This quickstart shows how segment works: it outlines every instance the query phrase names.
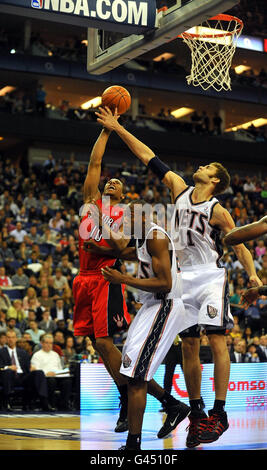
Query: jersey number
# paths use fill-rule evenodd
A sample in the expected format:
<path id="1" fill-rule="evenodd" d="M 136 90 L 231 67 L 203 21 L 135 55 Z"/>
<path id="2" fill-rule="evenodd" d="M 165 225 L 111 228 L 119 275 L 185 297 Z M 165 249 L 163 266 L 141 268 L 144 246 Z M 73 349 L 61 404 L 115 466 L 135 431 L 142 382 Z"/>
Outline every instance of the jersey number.
<path id="1" fill-rule="evenodd" d="M 187 231 L 188 246 L 195 246 L 195 245 L 192 239 L 192 230 L 194 230 L 204 236 L 205 230 L 205 224 L 204 220 L 208 220 L 208 216 L 205 215 L 201 213 L 195 211 L 191 211 L 191 216 L 189 228 Z"/>

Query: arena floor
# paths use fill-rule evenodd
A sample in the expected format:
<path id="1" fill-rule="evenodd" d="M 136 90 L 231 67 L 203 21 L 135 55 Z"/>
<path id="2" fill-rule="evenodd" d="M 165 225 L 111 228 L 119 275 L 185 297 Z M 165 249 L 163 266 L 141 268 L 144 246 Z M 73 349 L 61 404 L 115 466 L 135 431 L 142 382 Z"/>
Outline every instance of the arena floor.
<path id="1" fill-rule="evenodd" d="M 83 450 L 87 451 L 100 450 L 116 450 L 125 443 L 127 433 L 114 433 L 113 431 L 117 418 L 117 412 L 104 411 L 106 412 L 60 414 L 30 413 L 13 412 L 8 414 L 4 413 L 0 414 L 0 450 Z M 232 411 L 228 413 L 230 428 L 223 434 L 219 440 L 211 444 L 197 446 L 193 451 L 206 450 L 267 450 L 267 408 L 249 409 L 243 411 Z M 159 413 L 146 413 L 144 421 L 142 443 L 142 450 L 185 450 L 186 430 L 188 419 L 186 418 L 170 436 L 162 440 L 157 438 L 157 433 L 165 418 L 165 414 Z"/>

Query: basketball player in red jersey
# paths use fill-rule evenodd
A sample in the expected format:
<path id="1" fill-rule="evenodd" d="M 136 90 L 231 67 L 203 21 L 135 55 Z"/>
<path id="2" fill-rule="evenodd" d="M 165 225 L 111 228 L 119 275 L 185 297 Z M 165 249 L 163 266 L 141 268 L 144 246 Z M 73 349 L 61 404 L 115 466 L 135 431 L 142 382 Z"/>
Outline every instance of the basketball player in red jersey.
<path id="1" fill-rule="evenodd" d="M 103 195 L 109 201 L 103 202 L 98 186 L 100 181 L 102 159 L 106 148 L 110 132 L 104 128 L 101 132 L 92 150 L 83 189 L 84 203 L 81 223 L 79 229 L 79 250 L 80 270 L 73 283 L 74 309 L 74 336 L 90 336 L 96 350 L 100 355 L 107 370 L 114 380 L 120 392 L 122 405 L 120 416 L 115 431 L 120 432 L 128 430 L 127 417 L 127 387 L 121 379 L 119 371 L 121 363 L 121 353 L 113 343 L 113 335 L 118 331 L 126 328 L 130 321 L 130 316 L 127 309 L 125 300 L 123 296 L 124 286 L 111 284 L 103 279 L 100 269 L 108 265 L 117 267 L 118 263 L 115 259 L 101 255 L 91 253 L 83 249 L 84 243 L 87 239 L 92 239 L 101 246 L 107 246 L 107 242 L 102 235 L 101 231 L 90 216 L 89 205 L 92 200 L 98 206 L 107 224 L 116 231 L 122 218 L 123 210 L 118 205 L 123 198 L 123 183 L 117 179 L 112 179 L 107 182 L 104 188 Z"/>

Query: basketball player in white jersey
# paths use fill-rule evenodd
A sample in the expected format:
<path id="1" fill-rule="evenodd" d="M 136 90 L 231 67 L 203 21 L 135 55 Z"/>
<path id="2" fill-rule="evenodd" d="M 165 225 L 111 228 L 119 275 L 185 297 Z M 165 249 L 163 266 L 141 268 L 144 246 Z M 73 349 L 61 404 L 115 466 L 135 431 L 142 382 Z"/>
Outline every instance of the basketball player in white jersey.
<path id="1" fill-rule="evenodd" d="M 219 235 L 228 233 L 235 227 L 234 222 L 229 212 L 220 205 L 215 196 L 223 192 L 229 186 L 230 178 L 228 172 L 221 164 L 216 162 L 200 167 L 193 175 L 195 186 L 190 188 L 181 177 L 175 173 L 157 157 L 151 149 L 136 138 L 119 123 L 117 113 L 113 116 L 109 109 L 100 108 L 97 114 L 99 123 L 116 132 L 138 158 L 156 174 L 167 186 L 170 190 L 175 207 L 173 225 L 177 232 L 176 242 L 183 283 L 183 298 L 188 322 L 183 333 L 179 333 L 182 340 L 183 368 L 191 409 L 189 431 L 187 436 L 186 445 L 191 448 L 203 443 L 214 442 L 229 427 L 227 415 L 224 409 L 230 373 L 230 360 L 224 335 L 227 328 L 231 328 L 233 323 L 229 308 L 227 276 L 224 268 L 219 267 L 219 262 L 222 252 L 219 246 Z M 213 409 L 209 411 L 209 417 L 203 412 L 200 393 L 201 385 L 201 369 L 199 357 L 200 336 L 200 326 L 206 329 L 213 355 L 215 398 Z M 236 255 L 246 270 L 251 284 L 258 286 L 262 284 L 256 273 L 251 254 L 242 243 L 234 247 Z"/>
<path id="2" fill-rule="evenodd" d="M 108 267 L 101 269 L 105 280 L 114 284 L 126 284 L 139 290 L 139 301 L 143 304 L 130 326 L 122 353 L 121 375 L 128 377 L 128 422 L 129 430 L 126 445 L 122 450 L 135 450 L 140 448 L 142 425 L 145 408 L 148 385 L 170 348 L 176 336 L 184 327 L 184 320 L 185 310 L 181 299 L 182 291 L 180 271 L 177 262 L 174 244 L 163 228 L 153 223 L 149 214 L 143 211 L 144 205 L 149 206 L 146 202 L 137 200 L 129 204 L 132 229 L 135 228 L 136 246 L 127 248 L 121 252 L 121 258 L 138 259 L 138 271 L 137 278 Z M 184 405 L 187 416 L 191 409 Z M 176 418 L 172 424 L 172 429 L 175 424 Z"/>

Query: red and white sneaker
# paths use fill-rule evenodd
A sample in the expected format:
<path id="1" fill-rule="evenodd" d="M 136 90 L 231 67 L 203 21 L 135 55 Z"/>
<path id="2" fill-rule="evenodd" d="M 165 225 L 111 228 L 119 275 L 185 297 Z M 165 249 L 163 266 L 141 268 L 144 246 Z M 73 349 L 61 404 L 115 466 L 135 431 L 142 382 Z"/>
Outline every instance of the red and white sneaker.
<path id="1" fill-rule="evenodd" d="M 204 412 L 199 412 L 201 413 L 190 413 L 188 417 L 190 422 L 186 430 L 188 430 L 188 433 L 186 441 L 186 445 L 188 448 L 192 448 L 197 446 L 201 443 L 198 437 L 201 432 L 203 432 L 206 428 L 208 420 L 208 418 Z"/>
<path id="2" fill-rule="evenodd" d="M 200 443 L 210 443 L 216 441 L 229 427 L 229 425 L 227 417 L 227 413 L 225 412 L 218 413 L 213 410 L 209 410 L 209 417 L 206 424 L 206 429 L 204 429 L 199 433 L 198 438 Z"/>

